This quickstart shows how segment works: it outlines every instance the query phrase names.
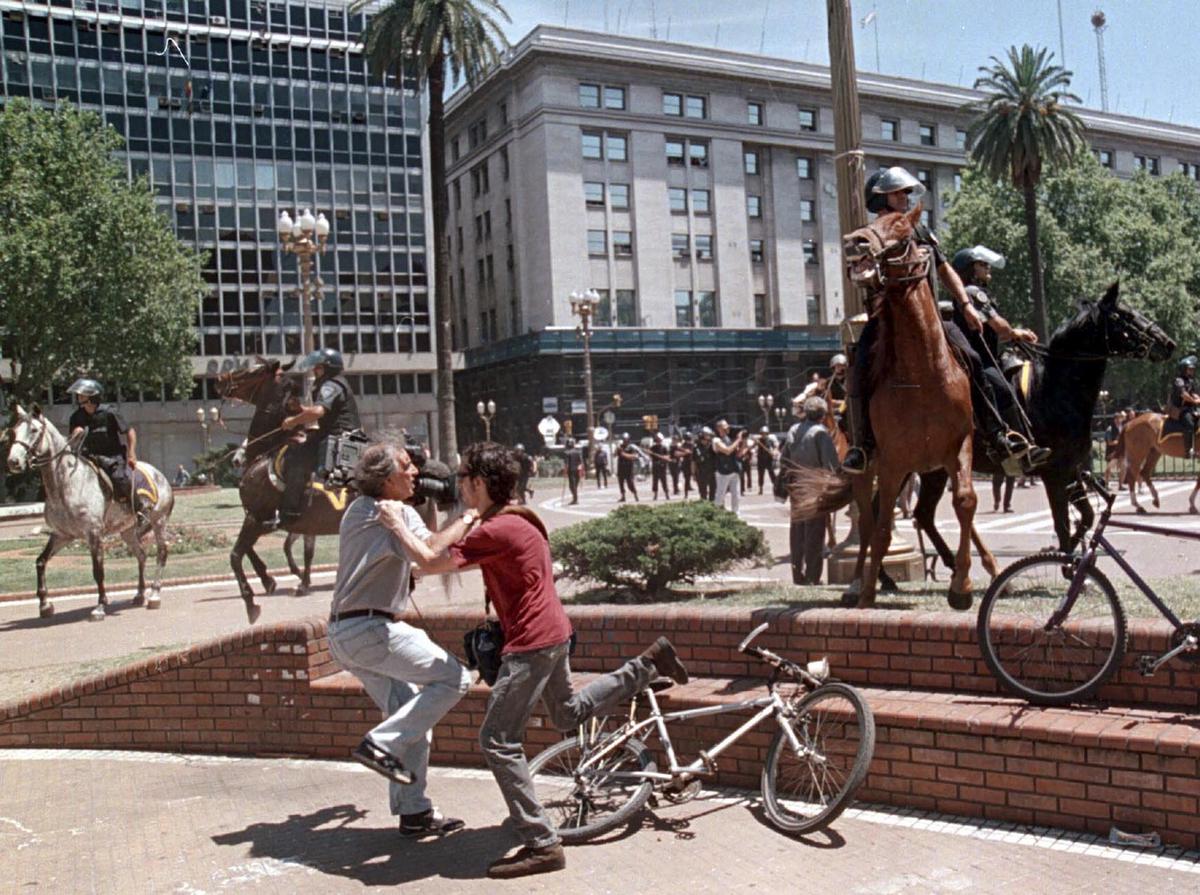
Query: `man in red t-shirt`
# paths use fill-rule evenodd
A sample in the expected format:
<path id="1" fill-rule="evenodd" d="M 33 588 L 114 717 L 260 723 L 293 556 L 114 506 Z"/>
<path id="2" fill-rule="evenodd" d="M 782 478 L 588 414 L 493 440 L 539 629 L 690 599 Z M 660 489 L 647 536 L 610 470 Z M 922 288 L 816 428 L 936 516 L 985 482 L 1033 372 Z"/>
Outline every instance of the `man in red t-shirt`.
<path id="1" fill-rule="evenodd" d="M 399 536 L 418 567 L 429 574 L 479 566 L 505 635 L 501 669 L 491 695 L 479 738 L 486 760 L 496 779 L 524 845 L 516 854 L 496 860 L 489 868 L 489 877 L 508 878 L 563 869 L 566 861 L 558 834 L 536 797 L 523 750 L 523 738 L 533 708 L 540 697 L 553 724 L 561 730 L 571 730 L 590 717 L 642 690 L 655 675 L 666 675 L 683 684 L 689 679 L 670 642 L 662 636 L 645 652 L 575 693 L 571 681 L 569 650 L 572 629 L 555 589 L 547 533 L 540 519 L 529 509 L 511 506 L 520 469 L 510 450 L 493 442 L 470 445 L 463 454 L 458 473 L 462 498 L 468 508 L 463 519 L 479 516 L 463 539 L 438 554 L 406 529 L 403 514 L 381 508 L 381 518 Z"/>

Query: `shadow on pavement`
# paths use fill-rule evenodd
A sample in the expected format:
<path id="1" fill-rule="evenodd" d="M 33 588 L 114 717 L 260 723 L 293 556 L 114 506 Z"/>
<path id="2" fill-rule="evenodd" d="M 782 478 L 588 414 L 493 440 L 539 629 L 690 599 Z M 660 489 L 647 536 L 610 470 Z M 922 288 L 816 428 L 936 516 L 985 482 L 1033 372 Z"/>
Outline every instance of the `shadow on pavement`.
<path id="1" fill-rule="evenodd" d="M 50 602 L 55 603 L 55 614 L 46 619 L 40 617 L 36 606 L 23 607 L 28 609 L 30 616 L 8 620 L 0 624 L 0 631 L 44 629 L 66 624 L 87 621 L 97 603 L 89 602 L 77 608 L 65 610 L 52 597 Z M 120 616 L 125 609 L 140 611 L 145 607 L 134 607 L 131 598 L 112 602 L 105 608 L 108 620 Z"/>
<path id="2" fill-rule="evenodd" d="M 324 808 L 309 814 L 293 814 L 283 821 L 254 823 L 241 830 L 211 836 L 216 845 L 233 846 L 249 842 L 249 856 L 304 864 L 325 873 L 357 880 L 365 886 L 393 886 L 428 878 L 473 879 L 486 877 L 487 866 L 513 846 L 512 835 L 499 825 L 464 830 L 437 839 L 409 840 L 400 837 L 393 819 L 389 817 L 387 826 L 367 828 L 351 825 L 366 818 L 367 812 L 349 804 Z"/>

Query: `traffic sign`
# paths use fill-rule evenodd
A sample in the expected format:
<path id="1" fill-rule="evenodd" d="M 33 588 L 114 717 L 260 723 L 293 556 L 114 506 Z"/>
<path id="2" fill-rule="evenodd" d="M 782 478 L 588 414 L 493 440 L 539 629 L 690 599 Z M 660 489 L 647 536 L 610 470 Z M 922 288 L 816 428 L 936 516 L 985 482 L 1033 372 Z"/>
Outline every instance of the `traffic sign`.
<path id="1" fill-rule="evenodd" d="M 603 413 L 602 417 L 606 425 L 611 426 L 615 421 L 616 417 L 615 412 L 611 410 L 608 410 Z"/>
<path id="2" fill-rule="evenodd" d="M 553 414 L 558 412 L 558 397 L 542 397 L 542 408 L 544 414 Z"/>
<path id="3" fill-rule="evenodd" d="M 594 428 L 593 432 L 593 441 L 600 442 L 607 441 L 609 436 L 609 432 L 607 428 L 602 426 Z"/>
<path id="4" fill-rule="evenodd" d="M 559 422 L 552 416 L 548 415 L 541 420 L 537 427 L 544 440 L 549 444 L 554 440 L 561 428 Z"/>
<path id="5" fill-rule="evenodd" d="M 571 414 L 582 414 L 586 413 L 586 400 L 572 400 L 571 405 Z"/>

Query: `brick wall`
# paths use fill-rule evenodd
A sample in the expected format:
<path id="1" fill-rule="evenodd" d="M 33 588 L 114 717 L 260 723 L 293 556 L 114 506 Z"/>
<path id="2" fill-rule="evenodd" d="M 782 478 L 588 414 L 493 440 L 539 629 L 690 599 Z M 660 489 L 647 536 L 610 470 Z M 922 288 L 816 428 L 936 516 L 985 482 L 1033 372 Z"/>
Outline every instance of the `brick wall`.
<path id="1" fill-rule="evenodd" d="M 1118 703 L 1154 699 L 1158 707 L 1038 709 L 998 696 L 974 644 L 974 619 L 954 614 L 897 612 L 641 609 L 587 607 L 570 610 L 580 638 L 573 666 L 582 673 L 608 670 L 664 632 L 673 639 L 697 681 L 662 695 L 664 710 L 738 699 L 761 686 L 762 665 L 733 652 L 738 641 L 759 621 L 772 621 L 760 643 L 797 659 L 829 654 L 836 676 L 863 686 L 875 712 L 879 741 L 862 799 L 1102 833 L 1113 823 L 1132 829 L 1157 829 L 1168 841 L 1191 848 L 1200 845 L 1198 758 L 1200 754 L 1200 725 L 1179 709 L 1194 710 L 1198 679 L 1191 666 L 1180 663 L 1148 684 L 1125 671 L 1103 694 Z M 352 676 L 339 672 L 330 655 L 323 621 L 255 628 L 0 707 L 0 746 L 114 748 L 344 758 L 379 714 Z M 476 738 L 489 691 L 475 686 L 435 731 L 434 761 L 441 764 L 482 765 Z M 719 782 L 755 788 L 773 729 L 764 724 L 719 759 Z M 744 716 L 726 714 L 671 728 L 679 754 L 692 756 L 740 723 Z M 462 632 L 478 621 L 477 613 L 426 610 L 422 623 L 445 647 L 459 653 Z M 1166 626 L 1137 623 L 1130 653 L 1166 649 Z M 560 738 L 535 716 L 528 740 L 530 754 Z"/>

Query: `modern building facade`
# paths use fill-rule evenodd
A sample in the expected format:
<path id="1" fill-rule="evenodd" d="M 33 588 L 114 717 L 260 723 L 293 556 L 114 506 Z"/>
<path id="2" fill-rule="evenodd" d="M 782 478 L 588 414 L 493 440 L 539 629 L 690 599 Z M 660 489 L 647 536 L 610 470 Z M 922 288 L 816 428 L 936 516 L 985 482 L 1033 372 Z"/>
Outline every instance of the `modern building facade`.
<path id="1" fill-rule="evenodd" d="M 278 214 L 306 208 L 324 212 L 332 225 L 328 249 L 319 261 L 320 299 L 314 306 L 315 344 L 342 350 L 368 429 L 405 427 L 423 440 L 436 432 L 427 228 L 422 100 L 415 81 L 381 83 L 370 76 L 358 40 L 365 20 L 335 0 L 59 0 L 46 4 L 0 0 L 3 23 L 3 94 L 49 104 L 61 99 L 95 111 L 124 137 L 129 176 L 150 178 L 160 207 L 181 239 L 202 251 L 211 292 L 196 311 L 195 387 L 190 395 L 121 393 L 119 383 L 109 383 L 128 421 L 141 428 L 141 455 L 168 470 L 191 460 L 209 439 L 215 445 L 242 439 L 249 409 L 223 406 L 224 423 L 202 430 L 195 412 L 217 406 L 214 375 L 263 355 L 290 358 L 302 351 L 298 263 L 281 252 L 276 232 Z M 54 404 L 70 403 L 60 386 L 49 397 Z"/>
<path id="2" fill-rule="evenodd" d="M 476 431 L 475 401 L 492 398 L 499 404 L 497 431 L 507 438 L 533 439 L 537 420 L 552 406 L 580 432 L 587 422 L 569 406 L 583 399 L 581 348 L 570 306 L 570 293 L 594 288 L 601 297 L 593 343 L 597 408 L 621 392 L 618 428 L 640 428 L 642 415 L 658 415 L 660 425 L 706 423 L 723 414 L 743 424 L 763 424 L 758 397 L 770 395 L 780 407 L 838 347 L 837 326 L 844 316 L 834 164 L 833 116 L 827 67 L 646 39 L 540 26 L 519 42 L 487 80 L 450 98 L 447 124 L 454 335 L 464 365 L 457 377 L 460 431 Z M 979 94 L 951 86 L 859 73 L 866 169 L 901 163 L 927 183 L 927 221 L 936 227 L 954 193 L 965 156 L 967 116 L 960 109 Z M 1100 161 L 1122 174 L 1141 166 L 1155 173 L 1200 174 L 1200 130 L 1081 110 Z"/>

